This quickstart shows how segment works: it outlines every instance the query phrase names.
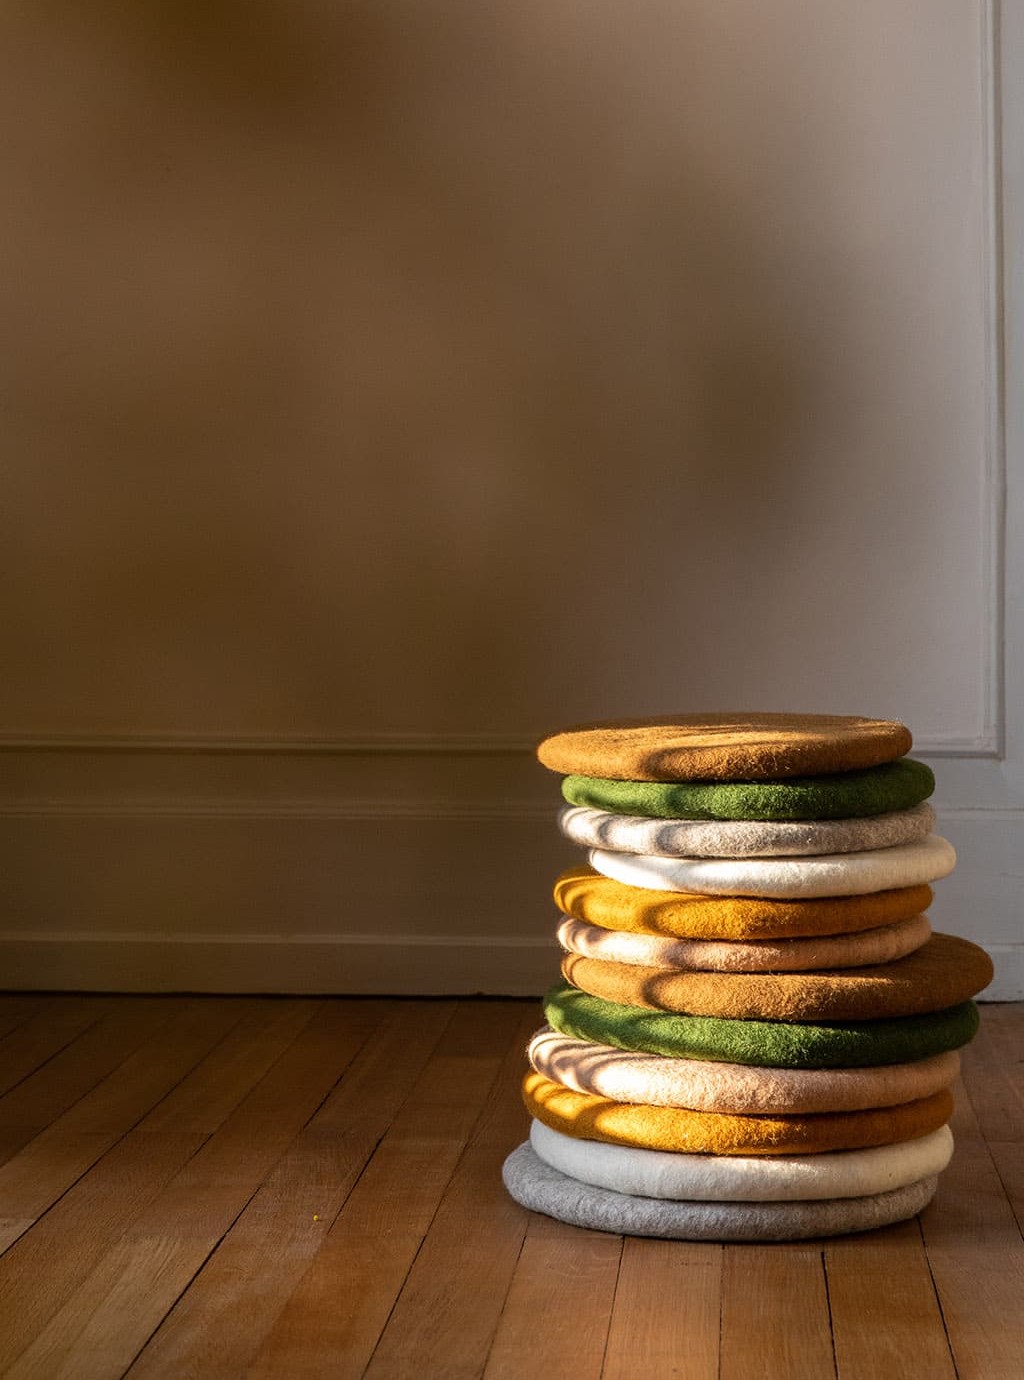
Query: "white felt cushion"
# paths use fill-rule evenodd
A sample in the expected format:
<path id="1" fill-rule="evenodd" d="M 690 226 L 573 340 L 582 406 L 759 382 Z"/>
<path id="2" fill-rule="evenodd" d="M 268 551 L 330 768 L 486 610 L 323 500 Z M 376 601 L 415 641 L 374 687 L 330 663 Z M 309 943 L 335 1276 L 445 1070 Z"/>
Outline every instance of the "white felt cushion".
<path id="1" fill-rule="evenodd" d="M 545 1026 L 532 1037 L 527 1053 L 534 1070 L 567 1088 L 624 1103 L 687 1108 L 700 1111 L 757 1115 L 852 1111 L 896 1105 L 926 1097 L 953 1084 L 960 1070 L 959 1053 L 951 1051 L 908 1063 L 868 1067 L 811 1069 L 771 1068 L 629 1051 L 564 1035 Z"/>
<path id="2" fill-rule="evenodd" d="M 531 1120 L 530 1141 L 537 1156 L 552 1168 L 572 1179 L 618 1193 L 675 1201 L 809 1201 L 859 1197 L 897 1189 L 943 1171 L 953 1154 L 953 1136 L 947 1125 L 919 1139 L 867 1149 L 810 1155 L 740 1157 L 663 1152 L 571 1138 L 535 1120 Z"/>
<path id="3" fill-rule="evenodd" d="M 571 917 L 564 917 L 556 933 L 564 950 L 591 958 L 649 967 L 722 972 L 795 972 L 856 967 L 889 962 L 909 954 L 925 944 L 933 931 L 925 914 L 885 926 L 844 935 L 764 941 L 722 941 L 692 940 L 605 929 Z"/>
<path id="4" fill-rule="evenodd" d="M 830 1236 L 876 1228 L 914 1216 L 933 1198 L 938 1182 L 934 1175 L 909 1185 L 869 1196 L 794 1201 L 675 1201 L 624 1194 L 584 1183 L 559 1172 L 541 1160 L 527 1141 L 509 1155 L 503 1167 L 503 1178 L 510 1195 L 521 1205 L 576 1226 L 622 1234 L 689 1240 L 736 1241 L 778 1241 Z"/>
<path id="5" fill-rule="evenodd" d="M 614 851 L 670 857 L 736 857 L 839 854 L 891 847 L 925 838 L 935 825 L 935 813 L 929 804 L 923 803 L 909 809 L 875 816 L 819 821 L 733 821 L 650 818 L 612 813 L 595 808 L 567 805 L 559 813 L 559 825 L 564 835 L 581 845 Z"/>
<path id="6" fill-rule="evenodd" d="M 648 889 L 712 895 L 740 895 L 781 899 L 857 895 L 932 882 L 951 873 L 957 859 L 951 843 L 934 833 L 921 841 L 878 850 L 812 857 L 724 859 L 667 858 L 592 850 L 589 855 L 590 865 L 601 874 L 628 885 Z"/>

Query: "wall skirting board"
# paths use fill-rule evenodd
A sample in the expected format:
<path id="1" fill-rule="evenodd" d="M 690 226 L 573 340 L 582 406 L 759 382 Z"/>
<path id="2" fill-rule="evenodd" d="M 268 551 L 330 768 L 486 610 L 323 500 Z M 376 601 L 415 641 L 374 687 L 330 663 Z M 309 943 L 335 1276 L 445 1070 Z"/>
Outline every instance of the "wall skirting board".
<path id="1" fill-rule="evenodd" d="M 74 769 L 91 793 L 0 803 L 0 849 L 5 925 L 0 934 L 0 972 L 8 989 L 249 992 L 538 995 L 557 978 L 556 912 L 549 893 L 554 876 L 580 856 L 556 831 L 557 783 L 523 756 L 473 764 L 473 784 L 448 761 L 433 766 L 436 787 L 429 797 L 364 800 L 328 795 L 325 781 L 319 797 L 232 797 L 226 775 L 220 795 L 190 799 L 164 782 L 164 798 L 133 799 L 125 777 L 102 752 Z M 939 827 L 959 848 L 959 868 L 936 888 L 933 924 L 983 943 L 995 959 L 997 974 L 987 1000 L 1024 999 L 1024 954 L 1020 918 L 1024 860 L 1024 809 L 1008 802 L 984 810 L 958 801 L 1006 779 L 998 763 L 934 761 L 940 782 Z M 160 760 L 136 763 L 139 782 L 161 777 Z M 517 794 L 501 803 L 498 781 L 512 774 Z"/>

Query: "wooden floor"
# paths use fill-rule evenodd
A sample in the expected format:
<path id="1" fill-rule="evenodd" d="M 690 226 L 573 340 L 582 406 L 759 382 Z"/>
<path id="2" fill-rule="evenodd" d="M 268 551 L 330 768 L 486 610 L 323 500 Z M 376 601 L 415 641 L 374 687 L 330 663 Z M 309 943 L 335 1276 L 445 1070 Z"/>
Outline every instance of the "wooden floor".
<path id="1" fill-rule="evenodd" d="M 0 996 L 0 1375 L 19 1380 L 155 1380 L 341 1377 L 516 1380 L 804 1379 L 1023 1380 L 1024 1360 L 1024 1006 L 984 1007 L 982 1034 L 967 1053 L 954 1126 L 958 1149 L 934 1204 L 916 1221 L 875 1233 L 827 1242 L 764 1247 L 668 1243 L 583 1232 L 521 1210 L 502 1191 L 500 1163 L 527 1128 L 517 1091 L 526 1038 L 539 1022 L 536 1002 Z"/>

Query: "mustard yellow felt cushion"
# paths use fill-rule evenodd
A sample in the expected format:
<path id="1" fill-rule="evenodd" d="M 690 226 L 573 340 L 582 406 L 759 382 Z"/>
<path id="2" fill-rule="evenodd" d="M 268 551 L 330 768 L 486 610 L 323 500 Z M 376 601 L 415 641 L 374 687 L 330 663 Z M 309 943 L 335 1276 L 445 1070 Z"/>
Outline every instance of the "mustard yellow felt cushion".
<path id="1" fill-rule="evenodd" d="M 789 973 L 700 972 L 648 967 L 565 954 L 562 963 L 562 975 L 575 987 L 601 999 L 622 1005 L 731 1019 L 804 1022 L 854 1021 L 915 1015 L 942 1010 L 968 1000 L 988 985 L 993 975 L 992 961 L 982 948 L 956 936 L 935 933 L 919 950 L 895 961 L 857 968 Z"/>
<path id="2" fill-rule="evenodd" d="M 805 775 L 823 775 L 873 766 L 905 755 L 913 744 L 909 730 L 899 722 L 847 716 L 777 713 L 731 712 L 661 716 L 581 725 L 555 733 L 542 741 L 537 750 L 539 761 L 560 773 L 638 781 L 711 780 L 726 781 L 766 780 Z"/>
<path id="3" fill-rule="evenodd" d="M 852 896 L 787 900 L 731 896 L 712 896 L 635 887 L 604 876 L 587 866 L 578 866 L 563 873 L 555 883 L 554 902 L 563 913 L 606 929 L 665 936 L 730 940 L 752 940 L 852 933 L 898 922 L 926 911 L 934 896 L 930 886 L 920 885 Z"/>
<path id="4" fill-rule="evenodd" d="M 712 1113 L 672 1107 L 619 1103 L 598 1096 L 573 1091 L 533 1071 L 524 1077 L 523 1098 L 529 1114 L 556 1131 L 578 1138 L 655 1150 L 722 1155 L 781 1154 L 811 1154 L 889 1144 L 924 1136 L 949 1121 L 954 1102 L 948 1088 L 919 1100 L 890 1107 L 855 1111 L 788 1115 L 751 1115 Z"/>

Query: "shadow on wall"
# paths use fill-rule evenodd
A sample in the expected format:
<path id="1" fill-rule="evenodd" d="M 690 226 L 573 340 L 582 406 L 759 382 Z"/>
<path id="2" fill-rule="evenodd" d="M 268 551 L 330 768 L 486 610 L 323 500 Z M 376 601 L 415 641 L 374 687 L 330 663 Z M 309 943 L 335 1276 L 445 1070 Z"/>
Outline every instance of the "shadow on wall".
<path id="1" fill-rule="evenodd" d="M 0 719 L 9 731 L 350 735 L 365 732 L 532 732 L 565 720 L 709 701 L 726 673 L 742 700 L 774 695 L 771 664 L 742 676 L 750 632 L 790 637 L 792 614 L 774 623 L 794 573 L 786 548 L 811 521 L 822 416 L 846 416 L 856 404 L 841 363 L 857 283 L 838 253 L 840 206 L 822 173 L 856 137 L 819 61 L 839 41 L 802 10 L 760 20 L 744 6 L 664 3 L 605 8 L 468 0 L 423 7 L 382 1 L 186 5 L 166 3 L 9 11 L 0 48 L 11 151 L 4 301 L 10 501 L 9 655 Z"/>

